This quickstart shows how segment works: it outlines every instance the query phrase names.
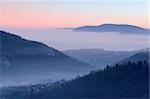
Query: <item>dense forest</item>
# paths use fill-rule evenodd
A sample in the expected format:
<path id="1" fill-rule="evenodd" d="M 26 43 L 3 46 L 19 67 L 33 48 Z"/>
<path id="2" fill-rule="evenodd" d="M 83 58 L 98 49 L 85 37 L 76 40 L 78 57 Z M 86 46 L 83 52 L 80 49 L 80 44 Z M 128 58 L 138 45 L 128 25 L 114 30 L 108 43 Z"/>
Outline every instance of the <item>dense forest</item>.
<path id="1" fill-rule="evenodd" d="M 149 62 L 147 61 L 130 62 L 128 61 L 127 63 L 119 64 L 117 64 L 113 66 L 108 66 L 103 70 L 93 71 L 87 75 L 86 75 L 82 77 L 78 77 L 69 81 L 67 81 L 63 80 L 58 82 L 52 83 L 32 85 L 26 86 L 12 87 L 2 88 L 1 91 L 1 98 L 4 99 L 9 99 L 12 97 L 19 97 L 22 99 L 26 98 L 27 99 L 31 98 L 40 99 L 48 97 L 51 98 L 62 98 L 60 97 L 67 98 L 91 98 L 89 97 L 96 98 L 148 98 L 149 96 Z"/>

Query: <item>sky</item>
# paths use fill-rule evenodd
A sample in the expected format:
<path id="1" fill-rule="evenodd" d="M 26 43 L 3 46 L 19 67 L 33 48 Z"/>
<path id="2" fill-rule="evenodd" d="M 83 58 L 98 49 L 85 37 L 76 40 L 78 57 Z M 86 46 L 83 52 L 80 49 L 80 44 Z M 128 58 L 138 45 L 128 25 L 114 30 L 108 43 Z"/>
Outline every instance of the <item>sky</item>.
<path id="1" fill-rule="evenodd" d="M 36 0 L 15 0 L 0 0 L 0 27 L 11 28 L 24 28 L 22 29 L 29 28 L 60 28 L 73 27 L 77 27 L 87 25 L 98 25 L 106 23 L 127 24 L 135 25 L 140 26 L 145 28 L 149 28 L 148 23 L 148 0 L 116 0 L 118 1 L 110 0 L 93 0 L 95 1 L 89 0 L 73 0 L 69 1 L 65 0 L 48 0 L 44 1 Z"/>
<path id="2" fill-rule="evenodd" d="M 70 30 L 62 30 L 59 28 L 74 28 L 87 25 L 99 25 L 108 23 L 121 24 L 127 24 L 139 26 L 145 28 L 150 28 L 148 23 L 150 18 L 148 11 L 148 0 L 90 0 L 34 0 L 0 0 L 0 29 L 4 30 L 11 33 L 15 34 L 27 39 L 42 42 L 57 49 L 62 50 L 70 49 L 91 48 L 102 48 L 110 50 L 135 50 L 149 47 L 149 40 L 150 36 L 144 35 L 126 35 L 122 34 L 98 33 L 83 33 L 79 32 L 77 33 Z"/>

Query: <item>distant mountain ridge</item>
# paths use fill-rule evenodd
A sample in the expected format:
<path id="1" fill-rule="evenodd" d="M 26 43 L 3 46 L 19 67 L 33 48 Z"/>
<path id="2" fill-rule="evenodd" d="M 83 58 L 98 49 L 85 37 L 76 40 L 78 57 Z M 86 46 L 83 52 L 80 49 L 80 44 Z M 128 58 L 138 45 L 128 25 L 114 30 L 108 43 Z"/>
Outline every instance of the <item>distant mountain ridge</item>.
<path id="1" fill-rule="evenodd" d="M 122 24 L 101 24 L 103 25 L 93 26 L 85 26 L 79 27 L 74 29 L 73 31 L 78 32 L 113 32 L 128 33 L 134 33 L 137 34 L 135 33 L 140 34 L 148 34 L 149 32 L 149 30 L 147 29 L 132 25 Z"/>
<path id="2" fill-rule="evenodd" d="M 115 51 L 100 49 L 71 49 L 73 50 L 68 50 L 62 51 L 66 54 L 72 57 L 77 59 L 78 60 L 82 61 L 91 65 L 94 66 L 99 69 L 103 69 L 106 65 L 111 65 L 117 63 L 119 61 L 129 57 L 130 56 L 134 55 L 134 54 L 138 52 L 136 51 Z"/>
<path id="3" fill-rule="evenodd" d="M 22 81 L 22 82 L 27 80 L 28 81 L 32 80 L 33 81 L 37 79 L 39 79 L 39 81 L 47 79 L 51 79 L 56 80 L 62 79 L 65 77 L 70 77 L 88 72 L 89 70 L 93 68 L 87 64 L 70 57 L 57 50 L 42 43 L 28 40 L 24 39 L 19 36 L 5 32 L 6 31 L 0 31 L 0 41 L 1 47 L 0 45 L 1 54 L 0 52 L 1 59 L 0 64 L 1 62 L 1 70 L 2 78 L 3 82 L 18 82 Z"/>

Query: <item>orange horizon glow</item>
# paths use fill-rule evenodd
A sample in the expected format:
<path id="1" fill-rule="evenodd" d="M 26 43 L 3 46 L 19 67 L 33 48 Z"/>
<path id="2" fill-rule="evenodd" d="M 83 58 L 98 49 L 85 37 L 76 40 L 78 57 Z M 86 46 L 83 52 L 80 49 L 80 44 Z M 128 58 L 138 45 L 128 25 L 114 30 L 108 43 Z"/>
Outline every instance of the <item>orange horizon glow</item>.
<path id="1" fill-rule="evenodd" d="M 20 6 L 16 4 L 8 4 L 4 3 L 1 7 L 0 14 L 0 26 L 4 27 L 19 28 L 65 28 L 69 27 L 73 28 L 86 25 L 99 25 L 108 23 L 119 24 L 126 24 L 138 26 L 146 28 L 150 28 L 149 24 L 148 23 L 148 16 L 144 15 L 140 15 L 132 16 L 127 15 L 125 16 L 119 15 L 119 13 L 118 11 L 118 15 L 106 14 L 101 14 L 94 12 L 88 13 L 90 12 L 85 12 L 85 14 L 79 11 L 78 12 L 69 10 L 65 8 L 61 11 L 61 6 L 58 10 L 58 8 L 53 9 L 48 6 L 46 10 L 46 8 L 40 8 L 40 6 L 33 7 L 28 5 L 27 5 L 20 3 L 24 6 Z M 139 12 L 134 12 L 137 13 Z"/>
<path id="2" fill-rule="evenodd" d="M 19 28 L 74 28 L 82 26 L 94 26 L 104 24 L 110 23 L 115 24 L 126 24 L 133 25 L 145 28 L 150 28 L 149 24 L 147 23 L 149 22 L 142 22 L 142 20 L 135 19 L 123 18 L 118 18 L 120 19 L 116 18 L 105 19 L 97 18 L 91 18 L 91 20 L 87 18 L 87 19 L 82 20 L 82 17 L 81 19 L 77 18 L 78 19 L 71 18 L 67 18 L 67 21 L 62 18 L 61 20 L 59 17 L 59 20 L 54 18 L 50 18 L 42 17 L 44 18 L 40 17 L 39 19 L 39 16 L 36 20 L 36 18 L 31 19 L 33 18 L 27 19 L 22 19 L 18 20 L 17 18 L 6 18 L 4 19 L 3 17 L 3 21 L 0 23 L 4 23 L 0 26 L 4 27 Z M 43 20 L 40 20 L 41 19 Z M 83 21 L 80 21 L 81 20 Z"/>

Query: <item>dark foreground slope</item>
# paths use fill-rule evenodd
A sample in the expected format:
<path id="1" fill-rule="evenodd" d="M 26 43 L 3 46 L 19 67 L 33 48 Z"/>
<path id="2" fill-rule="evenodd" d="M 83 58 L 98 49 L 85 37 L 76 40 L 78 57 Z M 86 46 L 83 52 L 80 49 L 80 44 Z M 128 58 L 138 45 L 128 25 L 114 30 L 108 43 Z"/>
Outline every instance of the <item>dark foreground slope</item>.
<path id="1" fill-rule="evenodd" d="M 52 79 L 57 80 L 62 79 L 65 77 L 67 77 L 62 73 L 66 73 L 68 76 L 72 77 L 74 73 L 74 75 L 82 74 L 89 71 L 91 68 L 89 65 L 79 61 L 70 57 L 51 47 L 49 47 L 44 44 L 39 42 L 31 41 L 24 39 L 19 36 L 7 33 L 3 31 L 0 31 L 0 48 L 1 54 L 0 52 L 1 60 L 0 59 L 1 66 L 0 64 L 1 68 L 2 79 L 1 79 L 4 83 L 2 84 L 10 83 L 14 82 L 20 84 L 18 83 L 24 82 L 26 81 L 31 83 L 35 81 L 33 80 L 40 81 L 38 80 Z"/>
<path id="2" fill-rule="evenodd" d="M 15 87 L 3 88 L 2 91 L 2 97 L 5 99 L 6 97 L 10 99 L 10 97 L 19 97 L 23 99 L 26 98 L 40 99 L 48 97 L 49 98 L 71 98 L 75 99 L 80 98 L 98 98 L 96 99 L 103 98 L 116 98 L 148 98 L 149 96 L 149 63 L 146 61 L 143 62 L 141 61 L 136 62 L 138 63 L 130 62 L 121 65 L 117 64 L 113 67 L 108 66 L 103 70 L 92 72 L 89 74 L 82 77 L 79 77 L 71 81 L 65 82 L 57 82 L 53 84 L 38 85 L 21 87 Z"/>

